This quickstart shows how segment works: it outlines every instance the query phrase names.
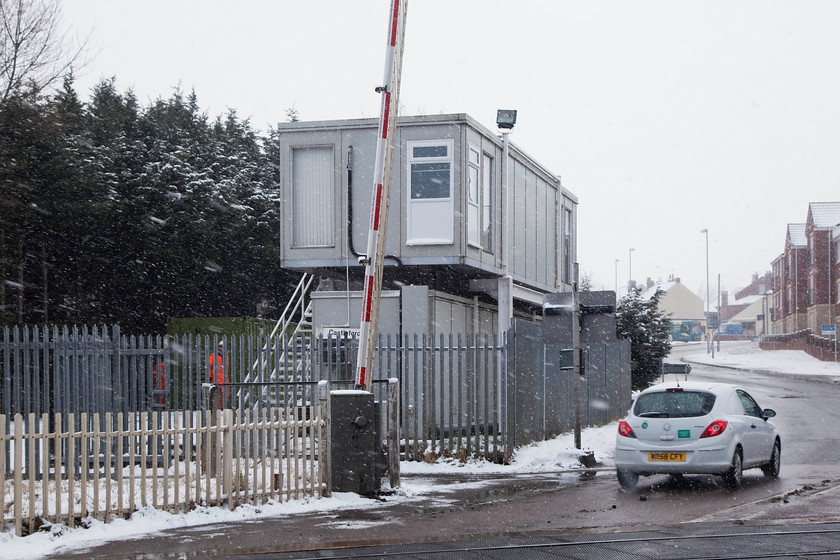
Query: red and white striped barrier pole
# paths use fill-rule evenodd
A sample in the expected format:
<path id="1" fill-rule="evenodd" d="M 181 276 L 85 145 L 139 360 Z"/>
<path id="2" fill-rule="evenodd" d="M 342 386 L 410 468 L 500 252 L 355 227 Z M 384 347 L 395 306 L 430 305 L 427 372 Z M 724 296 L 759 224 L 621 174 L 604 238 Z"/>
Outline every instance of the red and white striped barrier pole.
<path id="1" fill-rule="evenodd" d="M 375 346 L 372 342 L 377 335 L 379 305 L 381 292 L 383 263 L 392 170 L 393 138 L 395 133 L 402 57 L 406 0 L 391 0 L 388 40 L 383 85 L 376 89 L 382 96 L 373 186 L 369 236 L 366 255 L 359 343 L 355 381 L 357 388 L 370 391 L 372 380 L 370 374 L 373 362 Z"/>

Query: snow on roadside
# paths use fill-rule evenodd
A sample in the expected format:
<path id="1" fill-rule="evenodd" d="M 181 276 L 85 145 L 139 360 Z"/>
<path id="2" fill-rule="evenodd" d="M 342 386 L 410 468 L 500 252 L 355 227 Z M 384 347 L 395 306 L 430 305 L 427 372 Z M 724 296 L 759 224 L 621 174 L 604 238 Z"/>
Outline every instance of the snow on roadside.
<path id="1" fill-rule="evenodd" d="M 137 510 L 128 520 L 116 519 L 108 523 L 88 519 L 87 527 L 72 528 L 62 525 L 53 525 L 47 530 L 24 537 L 16 537 L 13 533 L 14 526 L 0 534 L 0 559 L 30 560 L 47 557 L 58 552 L 89 547 L 111 541 L 142 537 L 169 529 L 236 522 L 268 517 L 277 517 L 291 514 L 364 507 L 375 507 L 375 502 L 351 493 L 334 493 L 332 497 L 319 500 L 311 499 L 281 503 L 273 502 L 261 506 L 243 505 L 231 511 L 224 507 L 199 507 L 187 513 L 173 514 L 149 508 Z"/>
<path id="2" fill-rule="evenodd" d="M 528 445 L 518 448 L 510 465 L 502 465 L 480 460 L 468 460 L 464 464 L 454 459 L 440 459 L 432 464 L 421 462 L 402 462 L 400 467 L 403 474 L 431 474 L 473 473 L 480 474 L 504 473 L 511 474 L 554 472 L 581 468 L 580 458 L 586 450 L 594 452 L 596 461 L 611 466 L 617 424 L 613 423 L 603 427 L 583 429 L 581 435 L 582 450 L 575 449 L 573 433 L 562 434 L 553 439 Z"/>
<path id="3" fill-rule="evenodd" d="M 705 343 L 692 345 L 696 349 L 684 354 L 684 359 L 689 362 L 730 367 L 741 369 L 797 375 L 819 375 L 840 376 L 840 362 L 821 361 L 800 350 L 763 350 L 758 347 L 758 342 L 746 342 L 725 342 L 721 344 L 719 351 L 716 347 L 714 358 L 707 354 Z"/>

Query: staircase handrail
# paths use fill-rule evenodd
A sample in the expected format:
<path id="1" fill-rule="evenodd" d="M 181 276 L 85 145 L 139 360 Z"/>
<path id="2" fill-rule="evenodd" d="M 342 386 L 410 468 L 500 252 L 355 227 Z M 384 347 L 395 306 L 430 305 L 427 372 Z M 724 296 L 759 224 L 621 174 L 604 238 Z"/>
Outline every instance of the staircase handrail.
<path id="1" fill-rule="evenodd" d="M 303 304 L 306 295 L 314 279 L 314 275 L 309 273 L 304 273 L 299 282 L 294 292 L 286 306 L 280 318 L 269 336 L 269 340 L 277 334 L 278 330 L 285 333 L 286 330 L 291 322 L 291 318 L 300 307 L 302 312 L 306 310 Z M 292 308 L 290 314 L 290 306 Z"/>
<path id="2" fill-rule="evenodd" d="M 314 275 L 310 273 L 304 273 L 301 277 L 283 312 L 274 327 L 270 334 L 265 340 L 262 350 L 266 354 L 270 349 L 272 340 L 278 333 L 285 333 L 293 317 L 299 308 L 304 315 L 306 308 L 304 304 L 306 295 L 314 280 Z M 243 382 L 248 383 L 252 381 L 257 373 L 260 365 L 260 357 L 254 363 Z M 247 391 L 243 397 L 247 402 L 251 397 L 250 391 Z M 242 397 L 243 389 L 240 389 L 237 393 L 237 399 Z"/>

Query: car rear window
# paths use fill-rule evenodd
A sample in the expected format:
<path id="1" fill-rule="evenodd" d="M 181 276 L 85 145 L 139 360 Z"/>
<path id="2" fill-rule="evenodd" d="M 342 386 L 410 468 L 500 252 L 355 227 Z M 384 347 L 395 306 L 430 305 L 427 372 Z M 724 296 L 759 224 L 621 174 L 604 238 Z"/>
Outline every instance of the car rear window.
<path id="1" fill-rule="evenodd" d="M 715 402 L 715 395 L 707 392 L 695 391 L 664 391 L 641 394 L 637 399 L 633 411 L 636 416 L 643 417 L 657 417 L 668 418 L 704 416 L 710 412 Z"/>

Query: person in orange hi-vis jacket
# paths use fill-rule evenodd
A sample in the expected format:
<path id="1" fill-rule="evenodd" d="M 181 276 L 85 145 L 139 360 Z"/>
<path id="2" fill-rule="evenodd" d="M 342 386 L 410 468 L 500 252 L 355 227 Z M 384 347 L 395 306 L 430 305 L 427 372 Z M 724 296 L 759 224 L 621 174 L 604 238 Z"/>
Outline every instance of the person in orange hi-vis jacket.
<path id="1" fill-rule="evenodd" d="M 160 362 L 153 365 L 152 374 L 152 391 L 156 392 L 153 402 L 155 401 L 159 404 L 165 404 L 166 400 L 165 393 L 166 386 L 165 369 L 165 363 L 162 359 Z"/>
<path id="2" fill-rule="evenodd" d="M 229 364 L 229 360 L 227 356 L 224 352 L 224 346 L 221 341 L 218 345 L 216 353 L 211 353 L 209 357 L 209 362 L 208 366 L 209 378 L 210 383 L 218 385 L 228 383 L 227 372 Z M 223 387 L 222 395 L 224 395 L 220 404 L 220 408 L 224 408 L 224 404 L 227 400 L 229 395 L 229 387 Z"/>

